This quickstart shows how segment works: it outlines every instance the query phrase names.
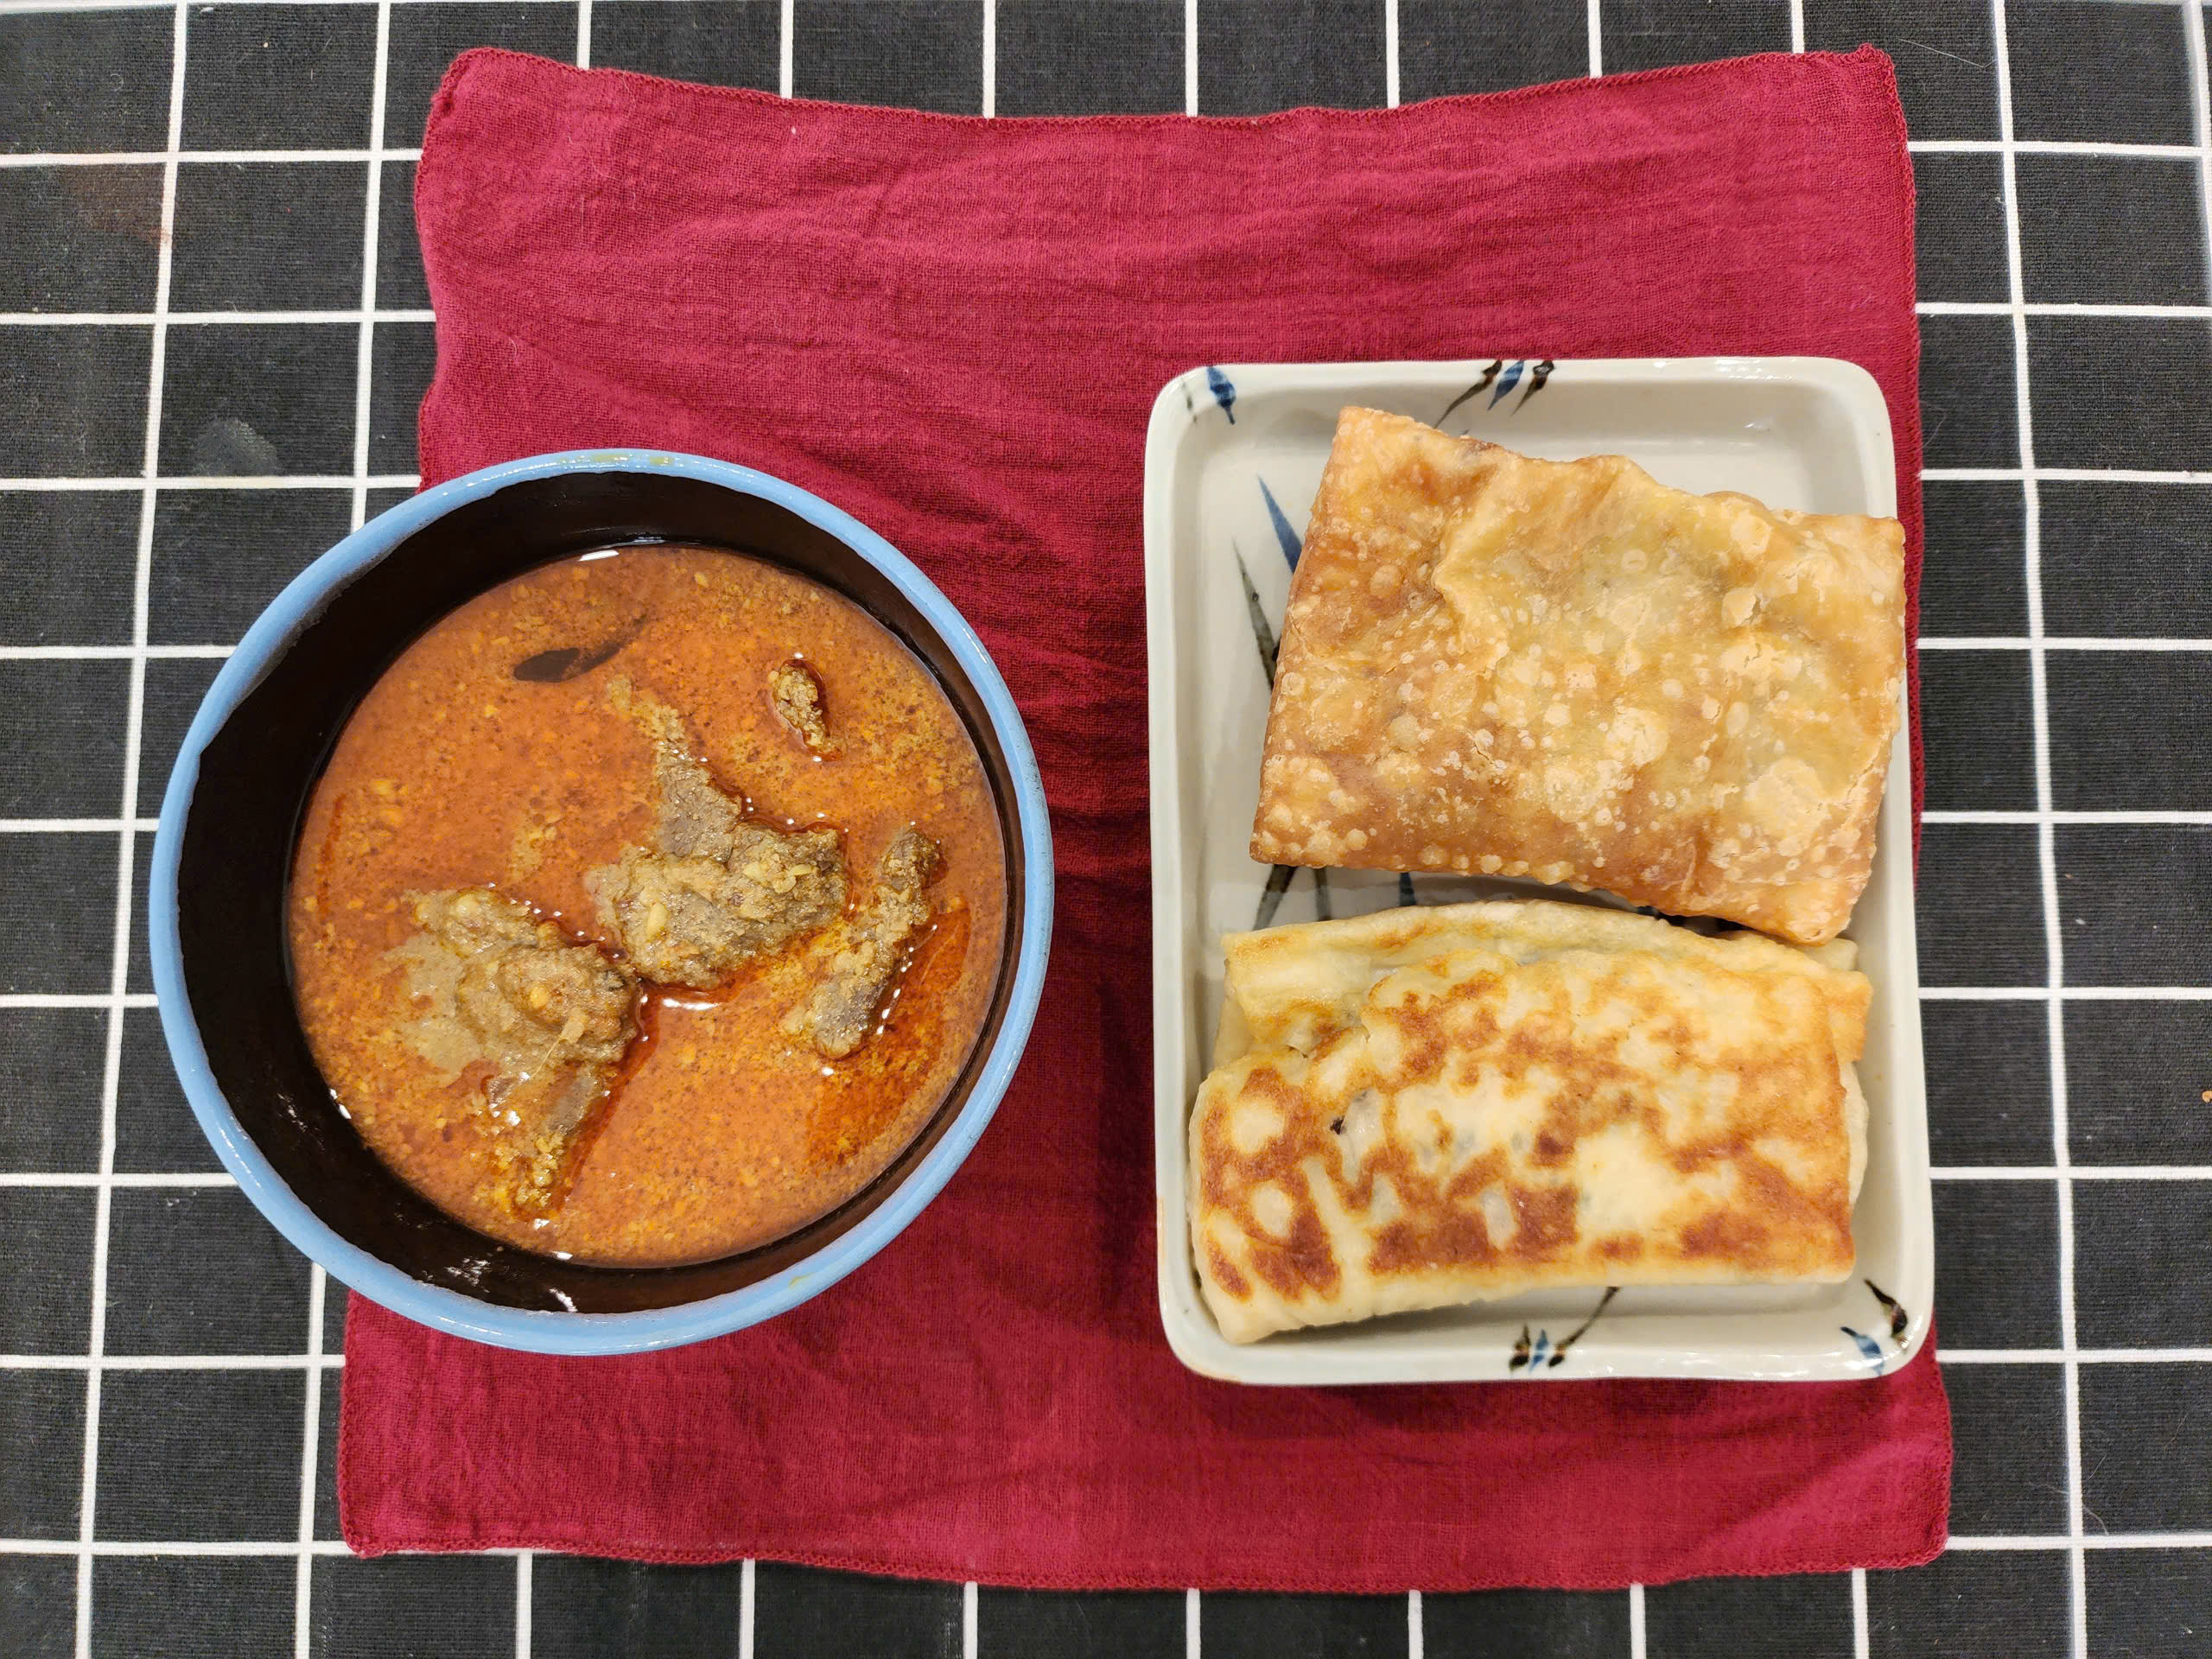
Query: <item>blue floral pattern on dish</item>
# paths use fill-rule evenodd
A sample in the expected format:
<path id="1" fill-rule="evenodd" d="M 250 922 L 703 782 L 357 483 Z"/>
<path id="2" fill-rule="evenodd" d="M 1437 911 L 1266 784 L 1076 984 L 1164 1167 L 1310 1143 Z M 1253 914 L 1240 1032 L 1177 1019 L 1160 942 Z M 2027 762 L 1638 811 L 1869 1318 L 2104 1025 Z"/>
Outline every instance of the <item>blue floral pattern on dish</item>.
<path id="1" fill-rule="evenodd" d="M 1273 688 L 1278 657 L 1278 639 L 1266 614 L 1239 547 L 1232 541 L 1232 552 L 1236 563 L 1250 623 L 1267 683 Z M 1302 539 L 1291 524 L 1263 478 L 1257 481 L 1280 550 L 1294 574 L 1302 550 Z M 1297 866 L 1273 866 L 1255 912 L 1254 928 L 1263 928 L 1271 925 L 1297 873 Z M 1325 871 L 1317 868 L 1313 870 L 1317 918 L 1330 919 L 1333 912 Z M 1224 377 L 1215 389 L 1225 410 L 1234 397 L 1234 390 Z M 1219 371 L 1209 369 L 1210 384 Z"/>
<path id="2" fill-rule="evenodd" d="M 1529 1326 L 1525 1323 L 1509 1361 L 1509 1371 L 1534 1375 L 1539 1370 L 1558 1367 L 1564 1360 L 1567 1351 L 1592 1328 L 1618 1294 L 1619 1287 L 1608 1287 L 1592 1311 L 1575 1330 L 1553 1345 L 1547 1328 L 1538 1327 L 1532 1342 Z"/>
<path id="3" fill-rule="evenodd" d="M 1520 397 L 1508 410 L 1509 416 L 1516 414 L 1543 387 L 1557 366 L 1553 359 L 1495 359 L 1485 367 L 1479 379 L 1453 399 L 1434 423 L 1440 427 L 1456 411 L 1486 390 L 1491 393 L 1485 410 L 1493 409 L 1527 378 Z"/>
<path id="4" fill-rule="evenodd" d="M 1901 1355 L 1910 1323 L 1910 1316 L 1897 1300 L 1868 1279 L 1861 1280 L 1882 1311 L 1888 1335 Z M 1889 1357 L 1876 1337 L 1847 1325 L 1840 1327 L 1878 1375 L 1885 1369 Z"/>
<path id="5" fill-rule="evenodd" d="M 1234 385 L 1218 367 L 1209 365 L 1205 371 L 1207 386 L 1231 424 L 1235 423 L 1233 406 L 1236 396 Z"/>

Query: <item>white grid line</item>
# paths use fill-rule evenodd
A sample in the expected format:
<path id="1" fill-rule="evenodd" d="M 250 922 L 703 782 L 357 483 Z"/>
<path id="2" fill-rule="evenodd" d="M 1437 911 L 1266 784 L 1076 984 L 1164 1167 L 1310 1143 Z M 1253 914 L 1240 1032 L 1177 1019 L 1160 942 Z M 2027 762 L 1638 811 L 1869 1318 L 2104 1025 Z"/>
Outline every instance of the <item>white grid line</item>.
<path id="1" fill-rule="evenodd" d="M 1597 78 L 1602 75 L 1603 68 L 1601 0 L 1587 0 L 1586 25 L 1588 78 Z"/>
<path id="2" fill-rule="evenodd" d="M 1912 140 L 1907 147 L 1914 154 L 1966 153 L 2183 159 L 2194 159 L 2198 153 L 2193 145 L 2099 141 L 2016 140 L 2003 137 L 1997 140 Z"/>
<path id="3" fill-rule="evenodd" d="M 38 1355 L 0 1354 L 0 1370 L 77 1370 L 96 1367 L 103 1371 L 162 1371 L 333 1370 L 342 1368 L 342 1355 L 103 1355 L 96 1360 L 87 1355 Z"/>
<path id="4" fill-rule="evenodd" d="M 2195 470 L 2118 468 L 1975 467 L 1924 467 L 1920 474 L 1923 481 L 1999 481 L 2025 478 L 2068 482 L 2111 482 L 2160 485 L 2212 485 L 2212 471 Z"/>
<path id="5" fill-rule="evenodd" d="M 2212 638 L 2138 638 L 2044 635 L 2037 643 L 2044 652 L 2212 652 Z M 1917 643 L 1922 650 L 2026 650 L 2031 642 L 2027 638 L 2007 636 L 1963 636 L 1956 637 L 1923 637 Z"/>
<path id="6" fill-rule="evenodd" d="M 1871 1659 L 1871 1634 L 1868 1613 L 1866 1571 L 1863 1568 L 1853 1568 L 1851 1573 L 1851 1599 L 1853 1613 L 1854 1659 Z"/>
<path id="7" fill-rule="evenodd" d="M 1938 1357 L 1941 1364 L 2002 1364 L 2076 1363 L 2090 1364 L 2162 1363 L 2212 1363 L 2212 1347 L 2085 1350 L 2068 1349 L 1940 1350 Z"/>
<path id="8" fill-rule="evenodd" d="M 591 67 L 593 16 L 593 0 L 577 0 L 577 14 L 575 63 L 581 67 Z"/>
<path id="9" fill-rule="evenodd" d="M 981 77 L 981 115 L 987 118 L 995 118 L 997 38 L 997 0 L 982 0 Z"/>
<path id="10" fill-rule="evenodd" d="M 1789 0 L 1790 49 L 1793 54 L 1802 54 L 1806 49 L 1806 36 L 1803 0 Z"/>
<path id="11" fill-rule="evenodd" d="M 1419 1590 L 1408 1592 L 1407 1603 L 1408 1639 L 1408 1659 L 1425 1659 L 1425 1629 L 1422 1595 Z"/>
<path id="12" fill-rule="evenodd" d="M 525 1549 L 516 1554 L 516 1597 L 514 1653 L 517 1659 L 531 1659 L 532 1638 L 531 1624 L 534 1552 Z"/>
<path id="13" fill-rule="evenodd" d="M 738 1659 L 754 1659 L 754 1644 L 757 1570 L 755 1560 L 748 1557 L 743 1560 L 741 1570 L 738 1645 Z"/>
<path id="14" fill-rule="evenodd" d="M 1184 0 L 1184 76 L 1185 114 L 1193 117 L 1198 114 L 1198 0 Z"/>
<path id="15" fill-rule="evenodd" d="M 1631 1583 L 1628 1587 L 1629 1636 L 1630 1659 L 1646 1659 L 1646 1624 L 1645 1586 L 1640 1583 Z"/>
<path id="16" fill-rule="evenodd" d="M 394 309 L 336 308 L 297 310 L 225 310 L 166 314 L 161 320 L 171 327 L 189 326 L 357 323 L 370 320 L 389 322 L 430 323 L 435 314 L 428 309 Z M 150 325 L 157 319 L 153 312 L 0 312 L 0 327 L 131 327 Z M 381 163 L 370 163 L 380 175 Z"/>
<path id="17" fill-rule="evenodd" d="M 2069 986 L 2055 988 L 2046 986 L 1997 987 L 1921 986 L 1919 994 L 1923 1001 L 2057 1001 L 2066 1002 L 2099 1001 L 2187 1001 L 2212 1000 L 2212 986 Z"/>
<path id="18" fill-rule="evenodd" d="M 114 1173 L 111 1172 L 0 1172 L 0 1187 L 42 1188 L 116 1188 L 136 1189 L 166 1188 L 219 1188 L 236 1185 L 233 1177 L 224 1172 Z"/>
<path id="19" fill-rule="evenodd" d="M 174 159 L 182 165 L 325 162 L 355 162 L 371 160 L 419 161 L 421 148 L 385 147 L 255 150 L 194 149 L 179 151 Z M 166 166 L 173 158 L 165 151 L 110 151 L 0 154 L 0 169 L 79 166 Z"/>
<path id="20" fill-rule="evenodd" d="M 1202 1606 L 1200 1592 L 1194 1587 L 1185 1591 L 1185 1659 L 1202 1659 Z"/>
<path id="21" fill-rule="evenodd" d="M 244 475 L 205 474 L 162 475 L 152 481 L 162 492 L 181 489 L 251 490 L 263 489 L 311 489 L 334 490 L 350 488 L 357 480 L 353 474 L 339 474 Z M 147 480 L 137 476 L 121 474 L 105 477 L 0 478 L 0 492 L 138 491 L 146 487 Z M 372 487 L 416 488 L 420 477 L 415 474 L 372 475 L 369 480 Z"/>
<path id="22" fill-rule="evenodd" d="M 961 1633 L 963 1659 L 976 1659 L 978 1629 L 978 1586 L 976 1581 L 967 1581 L 962 1586 Z"/>
<path id="23" fill-rule="evenodd" d="M 163 318 L 170 293 L 188 41 L 188 10 L 182 0 L 172 10 L 170 81 L 150 330 L 142 492 L 132 589 L 132 644 L 143 647 L 148 640 L 151 558 L 155 518 L 167 337 Z M 99 1175 L 113 1176 L 135 885 L 137 803 L 144 709 L 145 658 L 130 659 L 117 830 L 118 861 L 109 1007 L 101 1090 Z M 112 1185 L 104 1179 L 95 1191 L 87 1342 L 74 1636 L 76 1659 L 91 1659 L 94 1564 L 91 1548 L 95 1540 Z"/>
<path id="24" fill-rule="evenodd" d="M 0 1007 L 151 1007 L 156 1005 L 155 996 L 149 993 L 125 993 L 119 995 L 111 991 L 106 993 L 0 993 Z"/>
<path id="25" fill-rule="evenodd" d="M 2209 298 L 2212 298 L 2212 80 L 2208 80 L 2208 60 L 2203 8 L 2192 0 L 2183 7 L 2184 41 L 2196 142 L 2202 230 L 2209 247 L 2205 270 Z"/>
<path id="26" fill-rule="evenodd" d="M 2212 1166 L 2074 1165 L 2069 1161 L 2064 1165 L 2024 1166 L 1935 1166 L 1930 1172 L 1932 1179 L 1961 1181 L 2024 1180 L 2195 1181 L 2212 1180 Z"/>
<path id="27" fill-rule="evenodd" d="M 781 96 L 788 99 L 794 96 L 795 0 L 781 0 L 779 11 L 779 90 Z"/>
<path id="28" fill-rule="evenodd" d="M 1385 98 L 1386 107 L 1399 107 L 1402 101 L 1401 49 L 1399 0 L 1383 0 Z"/>
<path id="29" fill-rule="evenodd" d="M 2036 800 L 2037 853 L 2046 954 L 2047 1029 L 2056 1215 L 2056 1291 L 2063 1350 L 2076 1348 L 2073 1211 L 2062 994 L 2064 984 L 2063 931 L 2058 897 L 2050 738 L 2040 550 L 2040 509 L 2034 444 L 2029 347 L 2005 0 L 1992 0 L 1992 27 L 1999 123 L 2009 306 L 2014 350 L 2016 415 L 2024 499 L 2023 550 Z M 2082 1487 L 2077 1363 L 2063 1363 L 2069 1533 L 2081 1534 Z M 2073 1659 L 2087 1659 L 2085 1568 L 2078 1549 L 2070 1555 Z"/>

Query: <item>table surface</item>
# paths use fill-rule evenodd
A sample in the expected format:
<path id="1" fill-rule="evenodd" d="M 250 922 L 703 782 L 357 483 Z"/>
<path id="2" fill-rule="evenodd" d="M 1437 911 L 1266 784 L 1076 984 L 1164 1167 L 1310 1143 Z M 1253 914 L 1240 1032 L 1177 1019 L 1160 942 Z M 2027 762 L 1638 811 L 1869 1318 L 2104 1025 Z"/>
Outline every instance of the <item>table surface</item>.
<path id="1" fill-rule="evenodd" d="M 2212 1643 L 2212 422 L 2205 15 L 2195 0 L 580 0 L 31 7 L 0 0 L 0 1648 L 28 1654 L 1252 1654 L 2203 1655 Z M 1929 773 L 1921 918 L 1944 1364 L 1958 1433 L 1953 1548 L 1923 1570 L 1580 1592 L 1376 1598 L 1041 1594 L 874 1580 L 772 1565 L 664 1569 L 525 1554 L 357 1561 L 338 1542 L 331 1474 L 345 1296 L 263 1225 L 211 1158 L 168 1075 L 140 941 L 150 817 L 190 710 L 255 611 L 313 555 L 413 486 L 415 407 L 433 362 L 432 326 L 408 207 L 424 111 L 446 61 L 474 43 L 826 98 L 993 114 L 1369 105 L 1760 50 L 1852 47 L 1870 39 L 1897 60 L 1917 177 L 1928 544 L 1922 651 Z"/>

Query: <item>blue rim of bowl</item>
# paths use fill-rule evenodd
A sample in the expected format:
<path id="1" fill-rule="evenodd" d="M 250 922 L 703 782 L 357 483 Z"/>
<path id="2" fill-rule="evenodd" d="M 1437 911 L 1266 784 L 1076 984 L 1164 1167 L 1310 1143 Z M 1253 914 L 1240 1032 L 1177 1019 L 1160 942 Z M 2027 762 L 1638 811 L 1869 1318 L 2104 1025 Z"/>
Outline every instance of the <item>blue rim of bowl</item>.
<path id="1" fill-rule="evenodd" d="M 560 452 L 503 463 L 454 479 L 398 505 L 346 537 L 294 580 L 257 620 L 217 677 L 191 724 L 167 786 L 151 855 L 148 923 L 152 973 L 164 1035 L 185 1093 L 207 1140 L 247 1198 L 292 1244 L 352 1289 L 418 1323 L 493 1345 L 551 1354 L 606 1355 L 671 1348 L 740 1330 L 785 1312 L 855 1271 L 906 1228 L 962 1165 L 995 1112 L 1022 1056 L 1040 997 L 1050 942 L 1054 889 L 1052 842 L 1041 779 L 1017 707 L 981 640 L 943 593 L 888 542 L 841 510 L 789 482 L 740 465 L 671 452 L 629 449 Z M 331 594 L 423 525 L 459 506 L 512 485 L 564 474 L 616 471 L 684 476 L 773 502 L 836 537 L 885 575 L 939 633 L 981 697 L 1012 775 L 1027 895 L 1007 1013 L 969 1095 L 947 1131 L 882 1204 L 817 1252 L 750 1287 L 675 1307 L 602 1314 L 501 1307 L 417 1280 L 350 1243 L 316 1216 L 277 1174 L 244 1130 L 213 1077 L 184 990 L 175 887 L 183 830 L 205 747 Z"/>

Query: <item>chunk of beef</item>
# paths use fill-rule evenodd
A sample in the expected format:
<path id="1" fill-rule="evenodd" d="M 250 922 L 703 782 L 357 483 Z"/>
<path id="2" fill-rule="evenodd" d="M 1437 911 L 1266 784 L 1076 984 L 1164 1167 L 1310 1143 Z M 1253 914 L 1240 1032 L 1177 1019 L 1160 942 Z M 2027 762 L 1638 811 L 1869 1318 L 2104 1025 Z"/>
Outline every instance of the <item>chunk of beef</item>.
<path id="1" fill-rule="evenodd" d="M 938 867 L 938 848 L 929 838 L 910 826 L 900 831 L 879 861 L 871 893 L 861 908 L 827 935 L 814 954 L 823 976 L 808 1001 L 792 1010 L 783 1025 L 788 1035 L 806 1035 L 824 1057 L 841 1059 L 855 1052 L 870 1035 L 883 995 L 905 959 L 907 946 L 929 920 L 932 911 L 924 892 Z"/>
<path id="2" fill-rule="evenodd" d="M 704 766 L 690 753 L 679 716 L 648 697 L 626 690 L 626 707 L 653 737 L 657 849 L 626 848 L 618 864 L 596 869 L 586 879 L 603 923 L 617 936 L 638 972 L 651 981 L 704 989 L 720 985 L 747 960 L 773 950 L 838 915 L 846 901 L 846 875 L 837 836 L 827 829 L 785 835 L 746 819 L 741 804 L 716 790 Z"/>
<path id="3" fill-rule="evenodd" d="M 814 673 L 803 664 L 793 660 L 778 665 L 769 672 L 771 702 L 778 715 L 810 752 L 819 754 L 830 753 L 833 746 L 823 709 L 822 686 Z"/>
<path id="4" fill-rule="evenodd" d="M 572 1140 L 610 1088 L 615 1069 L 637 1032 L 635 982 L 594 946 L 572 944 L 529 908 L 488 888 L 416 894 L 412 903 L 423 932 L 400 950 L 410 969 L 408 989 L 429 1004 L 429 1011 L 407 1033 L 416 1048 L 455 1076 L 474 1065 L 486 1072 L 482 1103 L 493 1131 L 496 1160 L 507 1183 L 497 1194 L 513 1209 L 539 1209 L 550 1203 Z"/>

